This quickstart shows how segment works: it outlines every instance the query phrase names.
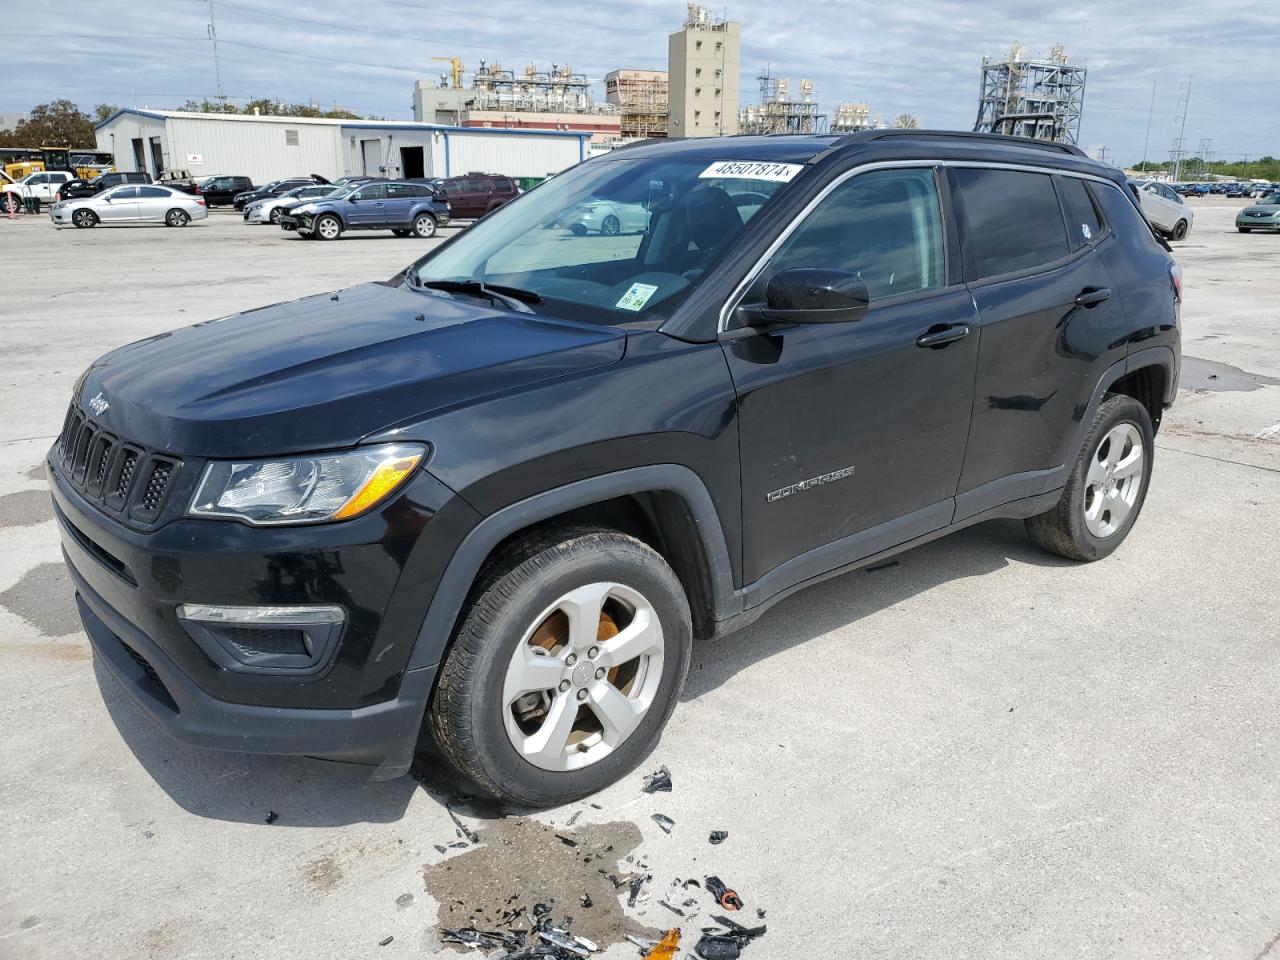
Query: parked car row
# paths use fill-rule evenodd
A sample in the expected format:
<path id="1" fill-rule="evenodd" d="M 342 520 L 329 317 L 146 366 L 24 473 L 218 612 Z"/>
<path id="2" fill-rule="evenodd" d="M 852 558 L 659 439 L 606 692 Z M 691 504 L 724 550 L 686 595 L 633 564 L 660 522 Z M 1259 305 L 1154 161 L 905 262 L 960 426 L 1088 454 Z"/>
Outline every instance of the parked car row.
<path id="1" fill-rule="evenodd" d="M 1194 182 L 1170 184 L 1171 189 L 1183 196 L 1198 196 L 1221 195 L 1230 198 L 1259 198 L 1280 190 L 1280 183 L 1274 183 L 1254 181 L 1237 181 L 1235 182 Z"/>
<path id="2" fill-rule="evenodd" d="M 441 226 L 447 225 L 451 219 L 450 206 L 430 184 L 407 181 L 378 180 L 340 187 L 324 196 L 290 205 L 281 211 L 278 221 L 283 230 L 296 232 L 304 239 L 336 240 L 349 230 L 390 230 L 398 236 L 433 237 Z"/>

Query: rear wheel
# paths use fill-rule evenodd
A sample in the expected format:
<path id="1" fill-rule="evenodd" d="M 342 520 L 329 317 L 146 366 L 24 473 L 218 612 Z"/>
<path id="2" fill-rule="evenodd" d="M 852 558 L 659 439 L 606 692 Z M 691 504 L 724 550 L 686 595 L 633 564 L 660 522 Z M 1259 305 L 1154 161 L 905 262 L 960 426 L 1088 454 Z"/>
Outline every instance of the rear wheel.
<path id="1" fill-rule="evenodd" d="M 1175 225 L 1172 232 L 1172 238 L 1179 241 L 1186 238 L 1188 231 L 1188 224 L 1186 220 L 1179 220 Z"/>
<path id="2" fill-rule="evenodd" d="M 1051 509 L 1024 522 L 1030 538 L 1042 548 L 1068 558 L 1083 561 L 1093 561 L 1109 555 L 1120 545 L 1137 519 L 1144 501 L 1151 473 L 1155 438 L 1149 414 L 1144 406 L 1128 396 L 1112 396 L 1105 400 L 1094 416 L 1078 459 L 1069 474 L 1060 502 Z"/>
<path id="3" fill-rule="evenodd" d="M 334 240 L 338 239 L 342 231 L 342 227 L 341 223 L 337 217 L 330 215 L 320 217 L 316 222 L 314 232 L 319 239 L 326 240 Z"/>
<path id="4" fill-rule="evenodd" d="M 435 218 L 429 214 L 421 214 L 415 219 L 412 233 L 419 238 L 430 238 L 435 235 L 437 228 L 437 224 Z"/>
<path id="5" fill-rule="evenodd" d="M 190 221 L 190 216 L 185 211 L 178 209 L 172 209 L 166 214 L 165 221 L 166 225 L 172 227 L 185 227 Z"/>
<path id="6" fill-rule="evenodd" d="M 617 235 L 620 231 L 620 222 L 617 216 L 611 214 L 605 217 L 602 222 L 600 231 L 602 235 L 611 236 Z"/>
<path id="7" fill-rule="evenodd" d="M 93 211 L 86 209 L 75 210 L 72 216 L 72 222 L 78 228 L 91 228 L 95 226 L 99 223 L 99 218 Z"/>
<path id="8" fill-rule="evenodd" d="M 680 582 L 660 555 L 638 540 L 613 530 L 561 527 L 519 541 L 488 567 L 444 660 L 427 725 L 442 754 L 459 771 L 495 799 L 536 806 L 558 805 L 597 791 L 633 769 L 653 749 L 683 687 L 690 655 L 691 631 L 688 604 Z"/>

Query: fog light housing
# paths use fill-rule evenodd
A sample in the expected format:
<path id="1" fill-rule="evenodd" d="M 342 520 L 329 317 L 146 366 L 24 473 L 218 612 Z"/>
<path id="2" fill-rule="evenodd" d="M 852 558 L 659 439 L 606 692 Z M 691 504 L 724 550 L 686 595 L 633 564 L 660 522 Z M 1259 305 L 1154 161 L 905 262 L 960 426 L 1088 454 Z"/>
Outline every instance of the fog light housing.
<path id="1" fill-rule="evenodd" d="M 185 631 L 212 660 L 224 669 L 244 673 L 304 675 L 318 672 L 326 665 L 341 632 L 346 616 L 343 607 L 328 605 L 270 606 L 239 606 L 183 604 L 176 609 L 177 616 Z"/>

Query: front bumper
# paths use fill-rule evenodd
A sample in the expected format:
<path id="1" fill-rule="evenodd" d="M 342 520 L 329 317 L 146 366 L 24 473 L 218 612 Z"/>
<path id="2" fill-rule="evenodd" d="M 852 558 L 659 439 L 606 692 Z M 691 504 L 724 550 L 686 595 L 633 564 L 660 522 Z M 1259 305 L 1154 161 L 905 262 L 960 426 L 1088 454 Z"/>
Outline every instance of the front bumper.
<path id="1" fill-rule="evenodd" d="M 1280 217 L 1251 217 L 1238 215 L 1235 222 L 1237 227 L 1262 230 L 1280 230 Z"/>
<path id="2" fill-rule="evenodd" d="M 66 224 L 71 223 L 71 210 L 67 208 L 57 209 L 59 208 L 50 208 L 49 214 L 52 221 L 57 224 Z"/>
<path id="3" fill-rule="evenodd" d="M 385 509 L 347 523 L 303 528 L 252 528 L 233 522 L 176 519 L 150 532 L 135 530 L 105 515 L 65 480 L 56 450 L 46 461 L 62 545 L 84 627 L 99 658 L 135 702 L 178 741 L 215 749 L 309 757 L 355 765 L 357 774 L 383 780 L 408 771 L 437 667 L 407 668 L 424 612 L 416 587 L 397 595 L 402 565 L 394 560 L 407 555 L 448 490 L 424 473 Z M 343 633 L 323 668 L 307 675 L 248 673 L 217 664 L 175 614 L 182 603 L 247 604 L 339 604 L 347 611 Z"/>

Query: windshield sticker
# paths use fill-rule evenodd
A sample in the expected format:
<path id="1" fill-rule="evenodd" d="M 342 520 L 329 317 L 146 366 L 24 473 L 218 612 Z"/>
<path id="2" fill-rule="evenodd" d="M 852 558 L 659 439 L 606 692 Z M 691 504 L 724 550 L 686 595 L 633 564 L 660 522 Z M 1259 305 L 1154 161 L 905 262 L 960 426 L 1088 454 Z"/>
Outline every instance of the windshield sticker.
<path id="1" fill-rule="evenodd" d="M 632 311 L 640 311 L 658 289 L 656 285 L 633 283 L 616 304 L 616 308 Z"/>
<path id="2" fill-rule="evenodd" d="M 748 161 L 719 161 L 712 164 L 699 174 L 699 178 L 716 178 L 761 180 L 779 182 L 789 182 L 804 168 L 801 164 Z"/>

